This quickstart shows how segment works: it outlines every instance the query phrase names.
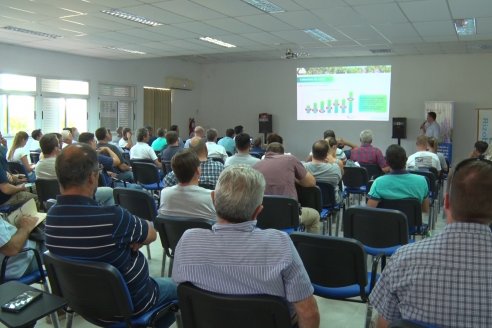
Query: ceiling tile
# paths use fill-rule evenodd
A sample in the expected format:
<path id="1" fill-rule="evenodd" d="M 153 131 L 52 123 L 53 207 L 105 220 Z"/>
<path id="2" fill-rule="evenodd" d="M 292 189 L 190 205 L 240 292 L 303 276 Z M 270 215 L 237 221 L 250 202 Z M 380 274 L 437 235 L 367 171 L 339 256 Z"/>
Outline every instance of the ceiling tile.
<path id="1" fill-rule="evenodd" d="M 247 33 L 240 35 L 246 38 L 250 39 L 256 42 L 267 45 L 272 45 L 279 44 L 287 42 L 287 40 L 281 38 L 271 33 L 263 32 L 259 33 Z"/>
<path id="2" fill-rule="evenodd" d="M 408 23 L 403 23 L 401 24 L 391 24 L 377 25 L 373 25 L 373 28 L 393 43 L 399 43 L 403 41 L 406 43 L 411 42 L 417 42 L 422 41 L 420 36 L 412 25 Z"/>
<path id="3" fill-rule="evenodd" d="M 322 9 L 318 9 L 312 12 L 325 23 L 334 26 L 357 25 L 368 21 L 363 17 L 351 7 L 335 7 L 337 8 Z"/>
<path id="4" fill-rule="evenodd" d="M 347 4 L 342 0 L 296 0 L 297 3 L 304 8 L 309 9 L 317 9 L 324 8 L 328 7 L 329 8 L 341 6 L 347 6 Z"/>
<path id="5" fill-rule="evenodd" d="M 236 19 L 230 18 L 223 18 L 221 19 L 209 20 L 205 21 L 205 23 L 230 32 L 237 34 L 250 33 L 261 32 L 258 29 L 248 24 L 246 24 Z"/>
<path id="6" fill-rule="evenodd" d="M 127 11 L 132 13 L 136 15 L 142 16 L 159 22 L 165 24 L 171 24 L 180 23 L 184 22 L 191 21 L 191 19 L 163 9 L 156 6 L 150 5 L 142 5 L 144 6 L 139 6 L 127 8 Z"/>
<path id="7" fill-rule="evenodd" d="M 261 15 L 243 16 L 236 19 L 256 27 L 262 30 L 272 32 L 274 31 L 291 30 L 293 29 L 293 27 L 268 14 L 263 14 Z"/>
<path id="8" fill-rule="evenodd" d="M 481 17 L 488 17 L 492 16 L 492 3 L 488 0 L 465 0 L 467 1 L 459 0 L 448 0 L 449 6 L 454 19 L 464 18 Z"/>
<path id="9" fill-rule="evenodd" d="M 301 29 L 305 29 L 317 27 L 319 25 L 324 25 L 319 19 L 319 18 L 309 11 L 296 11 L 290 12 L 279 13 L 274 16 L 282 21 L 295 27 Z"/>
<path id="10" fill-rule="evenodd" d="M 412 21 L 423 21 L 446 20 L 450 20 L 451 18 L 447 5 L 446 0 L 427 0 L 425 1 L 416 1 L 400 3 L 400 7 L 401 7 L 405 15 Z"/>
<path id="11" fill-rule="evenodd" d="M 228 32 L 223 30 L 204 23 L 194 21 L 196 22 L 190 22 L 177 24 L 173 24 L 174 27 L 181 29 L 198 34 L 201 36 L 212 36 L 210 37 L 217 36 L 226 35 L 230 33 Z"/>
<path id="12" fill-rule="evenodd" d="M 380 4 L 362 5 L 353 7 L 359 14 L 367 19 L 370 23 L 375 24 L 382 22 L 391 23 L 403 23 L 408 22 L 407 18 L 403 14 L 397 4 L 393 3 L 378 3 Z"/>
<path id="13" fill-rule="evenodd" d="M 294 30 L 290 30 L 292 31 L 281 31 L 273 32 L 271 33 L 278 36 L 281 38 L 286 40 L 290 42 L 302 44 L 303 43 L 312 43 L 313 39 L 307 34 L 302 31 Z"/>
<path id="14" fill-rule="evenodd" d="M 418 22 L 414 23 L 414 27 L 423 38 L 431 36 L 439 36 L 448 37 L 452 36 L 456 38 L 456 32 L 453 25 L 452 21 L 436 21 L 434 22 Z"/>
<path id="15" fill-rule="evenodd" d="M 184 0 L 175 0 L 166 2 L 153 4 L 166 10 L 177 14 L 186 17 L 196 20 L 203 20 L 220 18 L 224 18 L 224 15 L 201 5 L 196 4 L 190 1 Z"/>
<path id="16" fill-rule="evenodd" d="M 255 8 L 242 1 L 218 0 L 190 0 L 195 3 L 203 6 L 228 16 L 242 16 L 253 15 L 258 14 L 258 9 Z"/>

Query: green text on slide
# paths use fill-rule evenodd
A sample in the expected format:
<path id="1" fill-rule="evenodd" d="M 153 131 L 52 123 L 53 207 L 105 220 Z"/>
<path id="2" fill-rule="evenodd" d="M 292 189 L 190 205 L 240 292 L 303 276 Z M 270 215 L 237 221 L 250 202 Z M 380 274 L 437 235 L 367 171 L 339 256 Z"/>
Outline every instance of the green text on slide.
<path id="1" fill-rule="evenodd" d="M 359 98 L 359 112 L 370 113 L 383 113 L 387 111 L 388 105 L 388 100 L 386 95 L 360 95 Z"/>

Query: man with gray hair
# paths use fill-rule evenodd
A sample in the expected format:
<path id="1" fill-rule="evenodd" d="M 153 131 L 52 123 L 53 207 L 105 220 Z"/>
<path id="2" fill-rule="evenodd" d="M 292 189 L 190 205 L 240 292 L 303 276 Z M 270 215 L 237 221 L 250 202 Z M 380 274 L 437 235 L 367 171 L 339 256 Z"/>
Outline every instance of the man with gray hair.
<path id="1" fill-rule="evenodd" d="M 218 144 L 217 145 L 217 140 L 218 134 L 217 130 L 212 128 L 207 130 L 206 135 L 207 142 L 206 143 L 209 158 L 218 158 L 225 162 L 225 161 L 228 157 L 228 156 L 224 147 Z"/>
<path id="2" fill-rule="evenodd" d="M 248 166 L 234 165 L 227 168 L 221 173 L 215 190 L 212 195 L 217 215 L 217 222 L 211 230 L 201 229 L 193 229 L 185 231 L 176 248 L 172 278 L 176 283 L 189 282 L 200 288 L 218 293 L 229 294 L 267 294 L 282 297 L 290 304 L 293 318 L 297 315 L 299 328 L 319 327 L 319 314 L 316 301 L 313 295 L 313 288 L 301 260 L 288 235 L 278 230 L 270 229 L 263 230 L 256 228 L 256 218 L 263 208 L 261 204 L 265 187 L 265 181 L 262 174 Z"/>
<path id="3" fill-rule="evenodd" d="M 194 137 L 204 138 L 205 136 L 205 129 L 201 126 L 196 126 L 194 130 L 194 136 L 185 141 L 184 148 L 188 148 L 190 147 L 190 143 L 193 138 Z"/>
<path id="4" fill-rule="evenodd" d="M 381 150 L 378 148 L 372 146 L 373 136 L 373 132 L 370 130 L 363 130 L 360 134 L 360 138 L 361 146 L 356 148 L 351 151 L 350 159 L 361 164 L 376 164 L 380 167 L 383 172 L 387 173 L 390 169 L 385 160 Z"/>

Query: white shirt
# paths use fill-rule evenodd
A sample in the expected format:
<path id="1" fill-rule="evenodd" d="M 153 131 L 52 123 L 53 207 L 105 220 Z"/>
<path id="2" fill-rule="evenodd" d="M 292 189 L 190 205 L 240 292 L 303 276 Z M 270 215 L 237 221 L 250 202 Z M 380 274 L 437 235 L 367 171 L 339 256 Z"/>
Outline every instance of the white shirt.
<path id="1" fill-rule="evenodd" d="M 434 121 L 434 122 L 430 124 L 426 123 L 426 130 L 425 135 L 428 137 L 433 137 L 437 140 L 439 140 L 440 136 L 440 127 L 438 123 Z"/>
<path id="2" fill-rule="evenodd" d="M 156 155 L 154 150 L 148 144 L 144 142 L 137 142 L 130 150 L 130 159 L 152 159 L 150 160 L 154 161 L 157 159 L 157 155 Z"/>
<path id="3" fill-rule="evenodd" d="M 228 156 L 224 147 L 215 143 L 216 142 L 206 142 L 206 144 L 208 152 L 208 157 L 221 158 L 224 160 L 227 159 Z"/>
<path id="4" fill-rule="evenodd" d="M 161 191 L 160 206 L 158 212 L 163 215 L 186 217 L 200 218 L 216 220 L 216 215 L 215 208 L 212 201 L 211 194 L 212 190 L 209 190 L 196 185 L 190 185 L 184 186 L 177 185 L 165 188 Z"/>
<path id="5" fill-rule="evenodd" d="M 256 163 L 260 161 L 261 160 L 249 154 L 241 154 L 239 153 L 227 158 L 224 165 L 226 167 L 232 165 L 240 164 L 252 166 L 256 164 Z"/>
<path id="6" fill-rule="evenodd" d="M 12 156 L 12 157 L 11 161 L 16 162 L 22 163 L 21 160 L 22 157 L 27 156 L 27 159 L 29 163 L 31 163 L 30 156 L 30 151 L 25 148 L 17 148 Z"/>
<path id="7" fill-rule="evenodd" d="M 414 169 L 422 167 L 433 167 L 440 171 L 442 170 L 438 156 L 434 153 L 427 151 L 417 151 L 417 152 L 408 157 L 406 165 L 408 169 Z"/>
<path id="8" fill-rule="evenodd" d="M 128 142 L 129 141 L 127 141 L 122 138 L 121 138 L 118 143 L 118 146 L 122 148 L 125 148 L 127 146 Z"/>

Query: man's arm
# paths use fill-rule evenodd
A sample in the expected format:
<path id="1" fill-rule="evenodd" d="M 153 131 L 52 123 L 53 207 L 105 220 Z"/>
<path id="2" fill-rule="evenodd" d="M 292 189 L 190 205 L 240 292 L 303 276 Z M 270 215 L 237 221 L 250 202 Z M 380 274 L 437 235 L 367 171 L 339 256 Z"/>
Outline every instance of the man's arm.
<path id="1" fill-rule="evenodd" d="M 423 202 L 422 203 L 422 210 L 424 213 L 428 213 L 429 211 L 430 202 L 429 204 L 429 198 L 425 198 Z"/>
<path id="2" fill-rule="evenodd" d="M 15 186 L 9 183 L 1 183 L 0 186 L 0 191 L 5 194 L 10 195 L 16 194 L 18 192 L 27 190 L 24 184 L 19 185 Z"/>
<path id="3" fill-rule="evenodd" d="M 162 169 L 162 163 L 158 161 L 160 160 L 156 159 L 155 158 L 154 163 L 158 169 L 159 168 Z"/>
<path id="4" fill-rule="evenodd" d="M 295 309 L 298 317 L 298 324 L 299 328 L 318 328 L 320 324 L 320 317 L 317 305 L 316 299 L 312 295 L 307 298 L 303 300 L 293 303 Z"/>
<path id="5" fill-rule="evenodd" d="M 298 180 L 298 184 L 303 187 L 312 187 L 316 185 L 316 181 L 313 175 L 309 172 L 308 171 L 303 179 Z"/>
<path id="6" fill-rule="evenodd" d="M 389 326 L 389 322 L 380 315 L 379 314 L 376 324 L 376 328 L 387 328 Z"/>
<path id="7" fill-rule="evenodd" d="M 147 236 L 143 243 L 141 244 L 145 245 L 149 244 L 156 240 L 157 236 L 156 230 L 155 230 L 152 222 L 148 221 L 144 221 L 148 226 L 148 231 Z"/>
<path id="8" fill-rule="evenodd" d="M 380 201 L 378 200 L 372 199 L 368 199 L 367 204 L 368 207 L 377 208 Z"/>
<path id="9" fill-rule="evenodd" d="M 18 218 L 16 222 L 17 230 L 16 232 L 7 243 L 0 247 L 0 252 L 6 256 L 14 256 L 18 254 L 23 248 L 28 238 L 30 233 L 35 227 L 37 222 L 37 218 L 30 216 L 25 215 Z"/>
<path id="10" fill-rule="evenodd" d="M 104 152 L 108 154 L 108 156 L 112 158 L 113 162 L 113 166 L 117 167 L 118 166 L 122 163 L 121 162 L 117 154 L 114 152 L 108 147 L 101 147 L 99 148 L 100 152 Z"/>

